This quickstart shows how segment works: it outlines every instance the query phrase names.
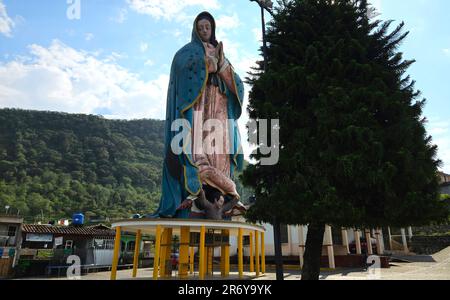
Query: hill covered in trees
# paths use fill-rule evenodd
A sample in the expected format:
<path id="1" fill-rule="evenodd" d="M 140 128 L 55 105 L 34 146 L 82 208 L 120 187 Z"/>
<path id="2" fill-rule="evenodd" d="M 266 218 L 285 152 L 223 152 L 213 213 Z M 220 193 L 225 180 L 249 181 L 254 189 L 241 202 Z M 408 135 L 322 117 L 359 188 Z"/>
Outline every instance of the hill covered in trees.
<path id="1" fill-rule="evenodd" d="M 74 212 L 83 212 L 87 217 L 112 218 L 128 217 L 132 214 L 153 212 L 159 203 L 163 155 L 164 121 L 154 120 L 107 120 L 100 116 L 6 109 L 0 109 L 0 208 L 10 205 L 9 213 L 18 212 L 29 222 L 51 220 L 61 218 L 70 218 Z"/>
<path id="2" fill-rule="evenodd" d="M 154 212 L 160 201 L 164 142 L 164 121 L 156 120 L 109 120 L 100 116 L 14 109 L 0 109 L 0 215 L 5 206 L 10 206 L 9 213 L 19 213 L 27 222 L 48 221 L 63 218 L 70 218 L 74 212 L 83 212 L 88 219 L 103 220 L 107 219 L 128 218 L 136 213 L 143 214 Z M 237 188 L 244 202 L 252 195 L 252 191 L 237 181 Z"/>

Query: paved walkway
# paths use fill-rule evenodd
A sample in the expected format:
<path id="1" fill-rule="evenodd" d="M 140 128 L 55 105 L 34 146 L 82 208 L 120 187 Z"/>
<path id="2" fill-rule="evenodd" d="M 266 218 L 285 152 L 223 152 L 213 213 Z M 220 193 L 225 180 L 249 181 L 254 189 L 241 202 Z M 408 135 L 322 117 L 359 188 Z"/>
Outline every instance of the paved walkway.
<path id="1" fill-rule="evenodd" d="M 320 280 L 412 280 L 450 280 L 450 261 L 447 260 L 439 263 L 404 263 L 392 264 L 390 269 L 380 269 L 379 273 L 375 272 L 371 273 L 361 269 L 340 269 L 333 271 L 321 272 Z M 117 280 L 151 280 L 153 270 L 149 268 L 147 269 L 139 269 L 137 278 L 133 279 L 131 275 L 132 270 L 121 270 L 117 272 Z M 254 273 L 244 272 L 244 279 L 253 280 L 275 280 L 276 276 L 274 270 L 267 270 L 267 273 L 257 278 Z M 100 272 L 98 273 L 91 273 L 81 277 L 82 280 L 109 280 L 110 276 L 110 272 Z M 285 280 L 301 280 L 301 272 L 294 270 L 285 270 L 284 274 Z M 40 277 L 31 279 L 56 280 L 66 280 L 66 277 L 54 278 Z M 221 280 L 220 272 L 215 272 L 214 277 L 207 277 L 208 280 Z M 238 279 L 238 272 L 230 272 L 229 280 L 234 280 Z M 188 277 L 192 280 L 198 280 L 198 275 Z"/>
<path id="2" fill-rule="evenodd" d="M 418 256 L 402 257 L 414 262 L 408 263 L 391 263 L 391 267 L 387 269 L 370 270 L 368 271 L 361 269 L 339 269 L 332 271 L 322 271 L 320 278 L 322 280 L 423 280 L 450 280 L 450 247 L 432 256 Z M 275 270 L 271 267 L 267 265 L 266 274 L 256 278 L 255 273 L 244 272 L 244 279 L 253 280 L 276 280 Z M 109 280 L 110 276 L 110 272 L 100 272 L 98 273 L 92 273 L 81 277 L 82 280 Z M 301 279 L 301 273 L 299 269 L 292 267 L 285 270 L 285 280 L 297 280 Z M 152 280 L 152 268 L 138 269 L 137 280 Z M 120 270 L 117 273 L 117 280 L 132 280 L 132 269 Z M 228 279 L 235 280 L 239 278 L 237 270 L 232 270 Z M 40 277 L 42 278 L 30 278 L 33 279 L 66 280 L 66 277 L 54 278 Z M 215 272 L 213 278 L 209 277 L 210 280 L 221 280 L 220 272 Z M 190 275 L 189 279 L 198 280 L 198 274 Z"/>
<path id="3" fill-rule="evenodd" d="M 321 279 L 332 280 L 359 280 L 370 279 L 393 280 L 450 280 L 450 247 L 449 247 L 433 255 L 403 256 L 398 258 L 400 258 L 411 262 L 409 263 L 391 263 L 391 267 L 388 269 L 380 269 L 378 273 L 376 272 L 369 273 L 363 270 L 349 270 L 342 272 L 332 272 L 321 275 Z"/>

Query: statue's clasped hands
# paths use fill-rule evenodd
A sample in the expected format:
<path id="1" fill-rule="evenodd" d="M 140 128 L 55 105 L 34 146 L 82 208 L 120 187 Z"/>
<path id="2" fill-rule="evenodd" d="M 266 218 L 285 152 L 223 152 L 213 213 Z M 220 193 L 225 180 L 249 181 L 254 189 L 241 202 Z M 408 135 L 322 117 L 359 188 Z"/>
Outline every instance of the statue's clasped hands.
<path id="1" fill-rule="evenodd" d="M 224 57 L 223 44 L 222 42 L 219 42 L 218 46 L 216 48 L 215 52 L 215 56 L 218 60 L 218 69 L 219 69 L 223 66 L 225 59 Z"/>
<path id="2" fill-rule="evenodd" d="M 223 44 L 221 41 L 213 51 L 207 52 L 208 69 L 210 73 L 215 73 L 219 71 L 224 65 L 225 61 L 225 57 L 223 49 Z M 212 44 L 211 47 L 213 47 Z"/>

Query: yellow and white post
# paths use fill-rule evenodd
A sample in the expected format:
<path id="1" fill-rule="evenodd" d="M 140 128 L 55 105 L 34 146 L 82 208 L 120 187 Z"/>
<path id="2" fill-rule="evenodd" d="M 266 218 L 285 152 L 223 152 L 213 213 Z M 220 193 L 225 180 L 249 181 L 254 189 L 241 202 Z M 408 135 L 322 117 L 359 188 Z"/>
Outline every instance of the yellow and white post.
<path id="1" fill-rule="evenodd" d="M 387 227 L 388 231 L 388 236 L 389 246 L 389 250 L 391 250 L 392 252 L 393 248 L 392 237 L 390 227 Z"/>
<path id="2" fill-rule="evenodd" d="M 205 261 L 205 226 L 201 226 L 200 235 L 199 255 L 199 276 L 200 280 L 204 280 L 205 276 L 205 268 L 206 270 Z"/>
<path id="3" fill-rule="evenodd" d="M 328 259 L 329 263 L 329 268 L 331 269 L 335 269 L 334 249 L 333 245 L 332 232 L 331 226 L 327 225 L 326 224 L 325 231 L 325 235 L 324 237 L 327 248 Z"/>
<path id="4" fill-rule="evenodd" d="M 299 247 L 299 255 L 300 269 L 303 269 L 304 264 L 304 260 L 305 242 L 305 233 L 304 235 L 305 230 L 305 226 L 301 225 L 298 228 Z"/>
<path id="5" fill-rule="evenodd" d="M 227 244 L 222 244 L 221 247 L 221 276 L 223 277 L 227 277 L 229 273 L 229 245 Z M 222 241 L 225 236 L 226 240 L 229 240 L 229 230 L 222 230 Z"/>
<path id="6" fill-rule="evenodd" d="M 259 244 L 259 232 L 255 230 L 255 252 L 256 270 L 256 276 L 259 276 L 260 274 L 260 259 L 259 255 L 260 251 Z"/>
<path id="7" fill-rule="evenodd" d="M 250 272 L 254 272 L 254 262 L 253 247 L 254 243 L 253 238 L 253 234 L 251 231 L 249 234 L 250 245 L 249 246 L 249 250 L 250 268 Z"/>
<path id="8" fill-rule="evenodd" d="M 376 243 L 377 255 L 379 255 L 379 256 L 383 255 L 384 249 L 383 251 L 382 232 L 380 228 L 377 228 L 375 231 L 376 239 Z"/>
<path id="9" fill-rule="evenodd" d="M 117 228 L 116 226 L 116 231 L 114 247 L 113 258 L 112 264 L 111 275 L 110 279 L 112 280 L 116 280 L 118 263 L 120 250 L 121 242 L 121 228 L 119 225 Z"/>
<path id="10" fill-rule="evenodd" d="M 214 251 L 213 247 L 209 246 L 208 248 L 207 246 L 207 274 L 210 276 L 214 275 L 213 274 L 213 259 Z"/>
<path id="11" fill-rule="evenodd" d="M 264 275 L 266 271 L 265 256 L 265 233 L 263 232 L 261 232 L 261 271 Z"/>
<path id="12" fill-rule="evenodd" d="M 160 277 L 170 277 L 171 275 L 170 271 L 167 267 L 169 266 L 167 265 L 170 260 L 171 257 L 172 239 L 173 228 L 165 228 L 163 232 L 162 239 L 162 246 L 160 260 Z"/>
<path id="13" fill-rule="evenodd" d="M 190 247 L 190 264 L 189 273 L 192 274 L 194 273 L 194 258 L 195 252 L 194 247 Z"/>
<path id="14" fill-rule="evenodd" d="M 354 232 L 355 240 L 356 250 L 356 254 L 361 255 L 362 253 L 361 243 L 360 239 L 361 235 L 360 237 L 360 231 L 357 229 L 355 229 Z"/>
<path id="15" fill-rule="evenodd" d="M 238 264 L 239 278 L 243 278 L 243 230 L 244 229 L 240 228 L 238 230 Z"/>
<path id="16" fill-rule="evenodd" d="M 136 234 L 135 245 L 133 261 L 133 268 L 132 277 L 136 279 L 138 267 L 139 261 L 140 248 L 141 240 L 141 230 L 138 230 Z"/>
<path id="17" fill-rule="evenodd" d="M 229 243 L 230 235 L 230 231 L 228 230 L 224 230 L 225 233 L 227 238 L 228 243 L 224 246 L 225 251 L 225 255 L 224 274 L 225 272 L 224 276 L 227 277 L 229 276 L 230 268 L 230 247 Z"/>
<path id="18" fill-rule="evenodd" d="M 161 238 L 162 228 L 159 224 L 156 228 L 155 241 L 155 252 L 154 256 L 153 275 L 153 279 L 156 280 L 158 279 L 159 271 L 161 246 Z"/>
<path id="19" fill-rule="evenodd" d="M 180 279 L 186 279 L 188 275 L 189 258 L 189 254 L 190 232 L 190 227 L 182 227 L 181 229 L 180 244 L 179 265 L 179 275 Z"/>
<path id="20" fill-rule="evenodd" d="M 342 228 L 341 235 L 342 233 L 342 242 L 343 246 L 347 247 L 346 248 L 347 254 L 350 254 L 349 243 L 348 237 L 348 233 L 346 228 Z"/>
<path id="21" fill-rule="evenodd" d="M 371 237 L 370 230 L 368 229 L 365 230 L 365 235 L 366 243 L 367 253 L 368 255 L 372 255 L 373 253 L 371 241 Z"/>

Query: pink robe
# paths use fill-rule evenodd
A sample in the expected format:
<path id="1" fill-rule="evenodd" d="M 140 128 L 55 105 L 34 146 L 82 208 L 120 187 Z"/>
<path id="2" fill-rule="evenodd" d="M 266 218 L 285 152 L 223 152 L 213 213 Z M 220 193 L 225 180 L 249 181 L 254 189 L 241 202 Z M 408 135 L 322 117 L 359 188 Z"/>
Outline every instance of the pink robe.
<path id="1" fill-rule="evenodd" d="M 206 87 L 199 100 L 194 106 L 193 144 L 193 153 L 194 161 L 199 168 L 199 173 L 202 183 L 212 186 L 220 190 L 223 194 L 227 194 L 239 198 L 235 183 L 231 180 L 230 165 L 230 156 L 229 152 L 230 138 L 228 128 L 228 120 L 227 97 L 219 91 L 219 87 L 209 84 Z M 221 140 L 214 140 L 213 144 L 209 140 L 205 140 L 210 133 L 206 128 L 201 129 L 204 122 L 212 119 L 218 120 L 222 124 L 221 128 L 214 128 L 214 130 L 219 130 L 220 134 L 215 135 Z M 230 64 L 225 70 L 218 74 L 226 84 L 229 90 L 236 94 L 233 78 L 233 73 L 232 66 Z M 214 55 L 215 47 L 209 43 L 208 46 L 204 43 L 206 51 L 212 56 Z M 217 71 L 211 64 L 208 68 L 210 72 Z"/>

